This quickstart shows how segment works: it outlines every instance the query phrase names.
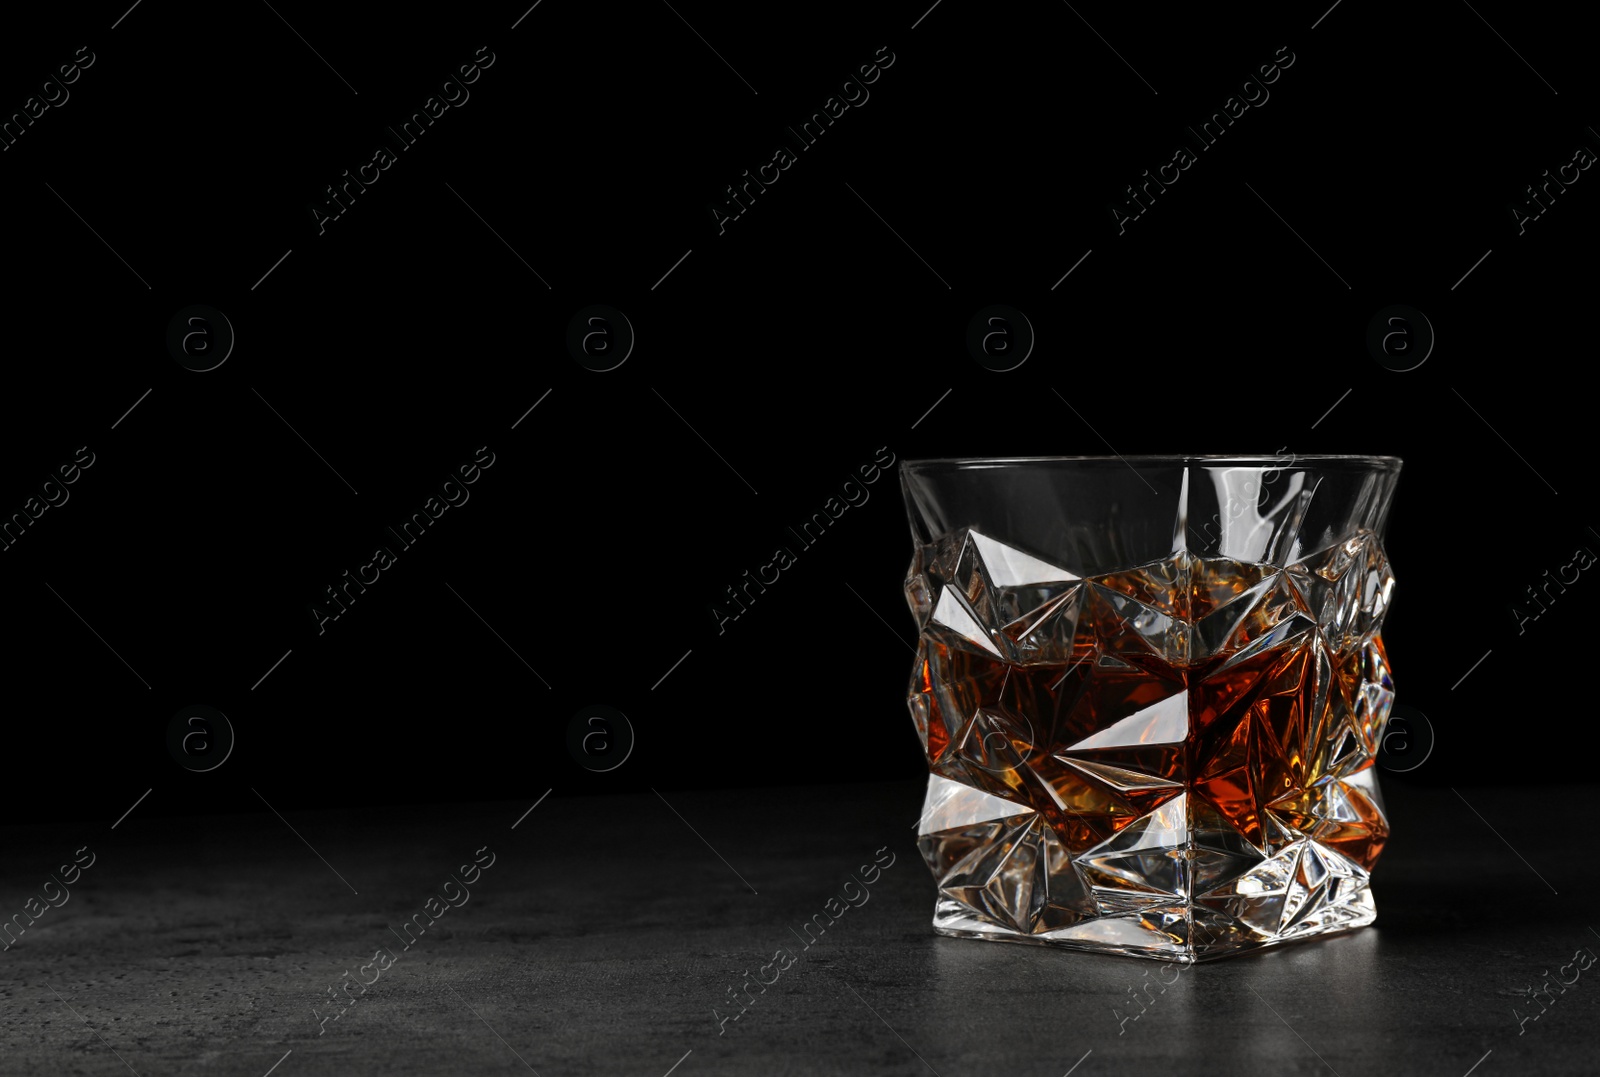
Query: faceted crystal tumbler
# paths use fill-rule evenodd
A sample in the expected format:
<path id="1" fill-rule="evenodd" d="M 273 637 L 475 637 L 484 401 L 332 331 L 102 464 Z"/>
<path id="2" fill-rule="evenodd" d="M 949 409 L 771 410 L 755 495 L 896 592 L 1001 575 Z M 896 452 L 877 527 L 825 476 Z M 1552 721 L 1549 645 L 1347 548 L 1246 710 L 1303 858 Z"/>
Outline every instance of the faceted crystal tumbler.
<path id="1" fill-rule="evenodd" d="M 941 935 L 1042 944 L 1189 963 L 1368 924 L 1376 917 L 1368 877 L 1389 833 L 1373 763 L 1394 696 L 1380 629 L 1394 583 L 1381 541 L 1401 462 L 1393 457 L 1144 457 L 927 460 L 902 462 L 901 478 L 916 549 L 905 589 L 920 635 L 908 704 L 930 768 L 918 844 L 938 884 L 934 928 Z"/>

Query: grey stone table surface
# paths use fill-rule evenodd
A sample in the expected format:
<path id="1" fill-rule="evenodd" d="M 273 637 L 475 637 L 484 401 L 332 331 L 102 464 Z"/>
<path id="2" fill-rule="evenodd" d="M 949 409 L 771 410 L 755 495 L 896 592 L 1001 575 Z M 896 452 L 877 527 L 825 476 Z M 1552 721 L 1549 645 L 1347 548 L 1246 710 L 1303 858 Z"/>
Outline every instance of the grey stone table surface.
<path id="1" fill-rule="evenodd" d="M 1574 952 L 1600 944 L 1592 898 L 1600 889 L 1592 787 L 1429 789 L 1386 782 L 1394 836 L 1374 875 L 1378 922 L 1356 932 L 1187 968 L 1125 958 L 933 936 L 933 883 L 913 844 L 922 791 L 916 783 L 594 797 L 530 796 L 522 802 L 164 819 L 141 807 L 119 822 L 21 824 L 0 829 L 0 911 L 10 924 L 26 908 L 43 914 L 0 957 L 0 1074 L 452 1075 L 457 1074 L 916 1074 L 1051 1077 L 1119 1074 L 1591 1074 L 1600 1071 L 1600 969 L 1581 971 Z M 856 903 L 806 950 L 795 932 L 845 892 Z M 428 909 L 447 910 L 406 950 L 394 929 Z M 888 864 L 863 891 L 848 880 L 877 857 Z M 330 989 L 359 980 L 343 1009 L 330 1003 Z M 780 948 L 797 955 L 786 969 L 770 963 Z M 729 989 L 748 1002 L 736 1022 Z M 446 884 L 466 864 L 470 886 Z"/>

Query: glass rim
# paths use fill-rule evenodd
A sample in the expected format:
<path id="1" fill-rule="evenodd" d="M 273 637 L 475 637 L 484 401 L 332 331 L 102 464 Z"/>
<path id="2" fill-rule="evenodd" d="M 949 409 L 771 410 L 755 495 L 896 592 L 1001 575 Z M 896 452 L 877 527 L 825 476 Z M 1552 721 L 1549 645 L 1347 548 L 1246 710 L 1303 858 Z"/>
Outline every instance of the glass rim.
<path id="1" fill-rule="evenodd" d="M 1115 455 L 1084 455 L 927 458 L 901 460 L 902 469 L 1005 467 L 1013 465 L 1063 463 L 1143 464 L 1147 466 L 1175 467 L 1188 465 L 1221 466 L 1233 465 L 1288 470 L 1301 465 L 1365 467 L 1374 470 L 1398 471 L 1404 462 L 1400 457 L 1381 455 L 1341 454 L 1311 454 L 1282 456 L 1251 454 L 1121 454 Z"/>

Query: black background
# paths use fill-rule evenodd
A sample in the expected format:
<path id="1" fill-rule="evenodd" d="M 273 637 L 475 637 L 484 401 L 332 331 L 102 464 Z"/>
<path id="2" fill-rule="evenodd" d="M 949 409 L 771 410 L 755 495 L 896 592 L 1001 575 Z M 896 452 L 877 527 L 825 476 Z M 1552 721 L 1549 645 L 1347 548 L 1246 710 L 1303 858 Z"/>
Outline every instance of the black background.
<path id="1" fill-rule="evenodd" d="M 113 29 L 120 6 L 11 13 L 0 47 L 0 104 L 10 113 L 83 44 L 96 62 L 0 159 L 7 264 L 0 512 L 18 512 L 50 472 L 86 444 L 96 462 L 0 559 L 6 621 L 8 805 L 15 818 L 116 816 L 148 788 L 141 814 L 260 811 L 254 788 L 279 808 L 906 778 L 926 770 L 903 701 L 914 629 L 900 592 L 911 548 L 895 469 L 723 633 L 710 608 L 883 447 L 897 457 L 1095 453 L 1383 453 L 1406 459 L 1387 544 L 1399 582 L 1385 635 L 1401 702 L 1427 713 L 1439 740 L 1425 766 L 1387 781 L 1461 785 L 1544 781 L 1580 707 L 1586 578 L 1520 631 L 1512 605 L 1596 537 L 1589 505 L 1591 247 L 1599 182 L 1584 175 L 1520 235 L 1507 205 L 1595 137 L 1589 46 L 1569 29 L 1506 4 L 1335 7 L 1253 5 L 1187 10 L 1053 3 L 716 8 L 685 3 L 609 7 L 544 0 L 530 12 L 481 4 L 423 11 L 144 0 Z M 412 551 L 320 635 L 309 607 L 482 445 L 497 461 Z M 496 58 L 469 93 L 320 235 L 307 208 L 485 44 Z M 708 208 L 884 45 L 895 60 L 825 135 L 720 234 Z M 1110 209 L 1283 46 L 1294 65 L 1122 235 Z M 167 721 L 191 703 L 220 708 L 238 735 L 225 766 L 190 774 L 167 755 Z M 966 352 L 968 318 L 993 302 L 1024 311 L 1038 340 L 1022 368 L 995 374 Z M 195 374 L 167 354 L 168 319 L 194 302 L 224 310 L 238 341 L 220 369 Z M 567 353 L 568 319 L 593 302 L 625 311 L 638 342 L 623 367 L 595 374 Z M 1385 370 L 1364 345 L 1371 315 L 1398 302 L 1425 312 L 1438 342 L 1421 369 Z M 595 703 L 623 710 L 638 740 L 624 765 L 592 774 L 567 749 L 569 720 Z"/>

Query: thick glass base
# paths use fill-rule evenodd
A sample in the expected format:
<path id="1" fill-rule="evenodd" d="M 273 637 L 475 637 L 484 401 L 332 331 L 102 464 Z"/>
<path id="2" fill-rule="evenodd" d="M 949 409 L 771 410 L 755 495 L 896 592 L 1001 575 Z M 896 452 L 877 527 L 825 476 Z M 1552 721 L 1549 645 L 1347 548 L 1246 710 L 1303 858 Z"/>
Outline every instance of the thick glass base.
<path id="1" fill-rule="evenodd" d="M 1325 862 L 1331 859 L 1336 868 L 1315 880 L 1318 864 L 1294 870 L 1273 893 L 1260 890 L 1260 884 L 1274 881 L 1268 878 L 1242 879 L 1233 889 L 1240 892 L 1228 898 L 1208 897 L 1209 905 L 1153 904 L 1136 911 L 1113 911 L 1050 930 L 1027 933 L 977 917 L 970 906 L 946 896 L 939 897 L 933 922 L 934 933 L 950 937 L 1010 942 L 1145 958 L 1181 964 L 1215 960 L 1278 944 L 1357 929 L 1375 921 L 1376 907 L 1364 872 L 1324 849 L 1305 855 L 1307 861 Z"/>

